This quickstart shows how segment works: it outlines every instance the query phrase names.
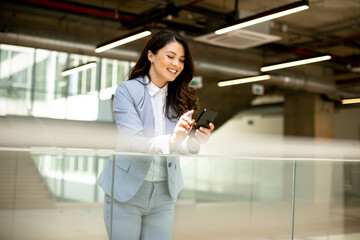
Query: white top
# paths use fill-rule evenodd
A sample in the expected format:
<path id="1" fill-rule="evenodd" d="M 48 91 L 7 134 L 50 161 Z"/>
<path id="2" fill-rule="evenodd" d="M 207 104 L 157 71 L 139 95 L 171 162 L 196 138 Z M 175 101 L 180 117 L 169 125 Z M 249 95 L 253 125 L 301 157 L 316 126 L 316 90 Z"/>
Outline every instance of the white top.
<path id="1" fill-rule="evenodd" d="M 155 128 L 155 137 L 163 135 L 165 131 L 164 110 L 167 95 L 168 85 L 160 89 L 154 84 L 151 81 L 148 85 L 148 89 L 151 99 L 153 109 Z M 145 178 L 146 181 L 159 181 L 167 179 L 167 173 L 166 164 L 164 163 L 165 159 L 160 157 L 154 157 L 151 164 L 150 168 Z M 169 149 L 166 149 L 164 153 L 169 153 Z M 170 144 L 164 144 L 164 146 L 168 146 Z"/>
<path id="2" fill-rule="evenodd" d="M 163 135 L 165 132 L 165 112 L 166 98 L 168 91 L 168 84 L 161 89 L 151 82 L 148 85 L 148 89 L 151 99 L 153 109 L 155 128 L 155 137 Z M 160 181 L 167 180 L 167 171 L 166 167 L 165 158 L 159 157 L 154 157 L 148 172 L 145 178 L 146 181 Z M 180 145 L 176 152 L 183 154 L 193 154 L 199 152 L 199 147 L 197 146 L 188 149 L 187 142 L 188 138 L 186 138 Z M 166 138 L 160 138 L 164 141 L 162 145 L 167 149 L 163 149 L 163 154 L 170 154 L 169 145 L 170 135 Z"/>

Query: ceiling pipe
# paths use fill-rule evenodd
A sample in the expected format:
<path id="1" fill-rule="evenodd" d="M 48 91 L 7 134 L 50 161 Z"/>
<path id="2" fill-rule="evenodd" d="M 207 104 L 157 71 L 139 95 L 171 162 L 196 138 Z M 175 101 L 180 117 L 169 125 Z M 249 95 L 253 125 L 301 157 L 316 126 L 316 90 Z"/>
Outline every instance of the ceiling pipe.
<path id="1" fill-rule="evenodd" d="M 157 9 L 145 15 L 141 15 L 136 19 L 129 21 L 128 22 L 124 24 L 127 29 L 132 29 L 148 24 L 152 22 L 157 22 L 161 21 L 164 17 L 166 17 L 170 15 L 176 15 L 186 7 L 190 7 L 200 2 L 205 1 L 203 0 L 196 0 L 182 6 L 177 6 L 171 3 L 167 4 L 165 8 L 161 9 Z"/>
<path id="2" fill-rule="evenodd" d="M 0 42 L 3 44 L 7 44 L 28 47 L 45 49 L 71 53 L 85 55 L 100 57 L 110 58 L 117 59 L 121 59 L 129 61 L 135 61 L 138 59 L 139 53 L 135 51 L 127 50 L 123 50 L 113 49 L 100 53 L 94 53 L 95 46 L 89 44 L 77 43 L 55 39 L 30 36 L 21 34 L 5 33 L 0 33 Z"/>
<path id="3" fill-rule="evenodd" d="M 77 44 L 70 42 L 28 36 L 16 34 L 8 34 L 0 33 L 0 43 L 32 47 L 82 54 L 93 56 L 104 57 L 132 61 L 136 61 L 140 53 L 140 52 L 133 50 L 122 50 L 114 49 L 98 54 L 94 54 L 94 46 L 86 44 Z M 341 98 L 350 98 L 359 97 L 350 92 L 338 91 L 335 84 L 323 83 L 314 78 L 310 78 L 304 74 L 294 73 L 290 72 L 285 74 L 271 74 L 271 79 L 269 81 L 281 87 L 290 89 L 299 90 L 328 95 L 331 99 L 338 100 Z M 222 64 L 211 62 L 204 59 L 195 61 L 196 72 L 202 74 L 213 76 L 221 76 L 219 80 L 224 80 L 223 77 L 235 78 L 241 76 L 254 76 L 260 74 L 258 66 L 238 64 L 238 65 L 222 63 Z"/>
<path id="4" fill-rule="evenodd" d="M 339 100 L 339 98 L 336 87 L 335 83 L 331 84 L 332 83 L 324 83 L 317 80 L 302 73 L 287 73 L 285 74 L 271 74 L 271 81 L 281 87 L 286 88 L 297 90 L 300 90 L 308 92 L 324 94 L 328 95 L 331 98 L 335 100 Z"/>
<path id="5" fill-rule="evenodd" d="M 172 4 L 168 4 L 165 9 L 158 10 L 158 9 L 148 14 L 139 16 L 138 18 L 127 22 L 124 24 L 127 29 L 133 29 L 142 26 L 146 25 L 152 22 L 156 22 L 170 15 L 174 15 L 181 11 L 181 9 Z"/>
<path id="6" fill-rule="evenodd" d="M 237 78 L 240 76 L 250 76 L 259 75 L 260 73 L 257 67 L 240 65 L 242 66 L 237 66 L 225 65 L 217 63 L 213 63 L 205 60 L 198 60 L 200 61 L 195 61 L 195 68 L 197 72 L 205 73 L 210 76 L 222 76 L 221 78 L 227 77 L 232 78 Z M 220 79 L 223 80 L 225 79 Z"/>
<path id="7" fill-rule="evenodd" d="M 191 5 L 187 5 L 183 6 L 180 6 L 181 9 L 184 10 L 194 13 L 200 14 L 206 16 L 210 18 L 213 18 L 217 20 L 225 20 L 228 18 L 228 14 L 230 13 L 225 13 L 208 9 L 203 7 Z"/>
<path id="8" fill-rule="evenodd" d="M 128 21 L 134 20 L 137 17 L 133 14 L 116 11 L 115 9 L 109 9 L 91 6 L 82 4 L 78 4 L 66 2 L 53 1 L 33 0 L 15 0 L 14 3 L 23 3 L 34 6 L 34 5 L 51 9 L 60 10 L 64 10 L 66 11 L 79 13 L 89 15 L 107 18 L 112 19 Z"/>
<path id="9" fill-rule="evenodd" d="M 343 91 L 339 91 L 336 87 L 335 83 L 331 84 L 321 82 L 314 78 L 306 76 L 305 74 L 299 73 L 295 73 L 287 72 L 286 74 L 282 74 L 274 73 L 270 74 L 271 79 L 267 81 L 283 88 L 316 93 L 323 94 L 327 95 L 329 98 L 337 101 L 344 97 L 349 98 L 356 97 L 358 96 L 350 92 Z M 202 73 L 213 76 L 223 75 L 228 76 L 231 78 L 242 76 L 255 76 L 261 74 L 258 70 L 258 67 L 241 65 L 233 66 L 235 65 L 221 64 L 208 62 L 204 60 L 205 61 L 195 61 L 195 67 L 197 72 Z"/>

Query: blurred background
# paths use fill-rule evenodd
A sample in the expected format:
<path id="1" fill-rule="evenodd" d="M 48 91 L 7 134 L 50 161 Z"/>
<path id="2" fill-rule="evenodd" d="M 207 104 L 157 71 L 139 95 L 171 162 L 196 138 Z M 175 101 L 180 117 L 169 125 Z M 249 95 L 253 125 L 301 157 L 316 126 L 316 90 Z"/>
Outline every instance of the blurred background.
<path id="1" fill-rule="evenodd" d="M 84 0 L 61 1 L 20 0 L 6 1 L 0 0 L 0 235 L 0 239 L 107 239 L 102 217 L 102 191 L 94 182 L 116 146 L 116 128 L 112 114 L 112 97 L 118 84 L 126 80 L 142 49 L 152 35 L 147 36 L 102 52 L 94 51 L 101 46 L 148 30 L 153 34 L 163 29 L 170 29 L 184 36 L 189 43 L 195 61 L 196 73 L 190 85 L 197 89 L 201 107 L 219 112 L 215 122 L 216 129 L 210 142 L 203 147 L 199 156 L 182 156 L 182 165 L 185 187 L 178 199 L 173 239 L 360 239 L 360 233 L 360 47 L 360 0 L 316 0 L 304 1 L 282 0 L 131 0 Z M 254 20 L 304 3 L 308 9 L 222 34 L 215 34 L 216 30 Z M 261 70 L 261 67 L 318 58 L 327 57 L 324 61 L 275 70 Z M 66 75 L 65 70 L 71 70 L 88 64 L 88 68 Z M 222 86 L 225 81 L 239 79 L 236 85 Z M 267 76 L 262 79 L 252 79 L 259 76 Z"/>

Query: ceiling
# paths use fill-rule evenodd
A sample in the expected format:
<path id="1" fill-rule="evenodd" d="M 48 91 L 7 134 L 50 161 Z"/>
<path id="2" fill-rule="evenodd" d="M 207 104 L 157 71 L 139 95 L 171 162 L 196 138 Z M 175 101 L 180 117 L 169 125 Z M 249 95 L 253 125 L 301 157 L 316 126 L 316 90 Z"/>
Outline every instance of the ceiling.
<path id="1" fill-rule="evenodd" d="M 278 75 L 289 74 L 293 76 L 310 76 L 322 83 L 335 86 L 339 97 L 360 96 L 360 73 L 353 69 L 360 67 L 360 0 L 310 0 L 310 9 L 274 20 L 268 26 L 268 34 L 282 38 L 274 42 L 246 49 L 225 48 L 195 41 L 195 38 L 212 32 L 220 26 L 244 18 L 244 12 L 255 14 L 297 1 L 289 0 L 155 0 L 81 0 L 62 1 L 18 0 L 6 1 L 0 0 L 0 41 L 15 44 L 42 46 L 20 39 L 24 36 L 34 36 L 49 40 L 57 40 L 89 45 L 94 47 L 100 44 L 146 27 L 155 31 L 166 28 L 180 32 L 188 39 L 195 59 L 198 63 L 199 74 L 204 74 L 206 82 L 213 83 L 199 91 L 200 97 L 207 98 L 206 105 L 219 104 L 219 99 L 234 103 L 225 107 L 222 101 L 221 108 L 228 108 L 224 115 L 231 117 L 233 108 L 238 109 L 249 104 L 252 99 L 250 86 L 243 86 L 228 88 L 220 91 L 218 99 L 214 98 L 214 91 L 219 91 L 215 83 L 223 79 L 245 76 L 245 69 L 255 73 L 260 66 L 285 61 L 330 54 L 332 59 L 326 62 L 314 64 L 310 67 L 298 67 L 293 70 L 279 71 Z M 120 50 L 140 52 L 148 38 L 119 47 Z M 288 91 L 283 83 L 276 86 L 266 84 L 266 93 Z M 53 48 L 50 42 L 42 44 L 43 48 Z M 208 68 L 200 64 L 206 61 Z M 16 40 L 10 40 L 14 33 Z M 75 51 L 65 47 L 69 51 Z"/>

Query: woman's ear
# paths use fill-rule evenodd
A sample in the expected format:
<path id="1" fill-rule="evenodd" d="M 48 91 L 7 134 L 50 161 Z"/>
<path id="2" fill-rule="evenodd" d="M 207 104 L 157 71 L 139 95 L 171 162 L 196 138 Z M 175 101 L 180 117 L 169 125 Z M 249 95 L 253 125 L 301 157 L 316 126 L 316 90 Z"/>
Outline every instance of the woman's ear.
<path id="1" fill-rule="evenodd" d="M 152 63 L 154 60 L 154 54 L 150 51 L 152 50 L 148 50 L 147 54 L 148 58 L 148 60 Z"/>

